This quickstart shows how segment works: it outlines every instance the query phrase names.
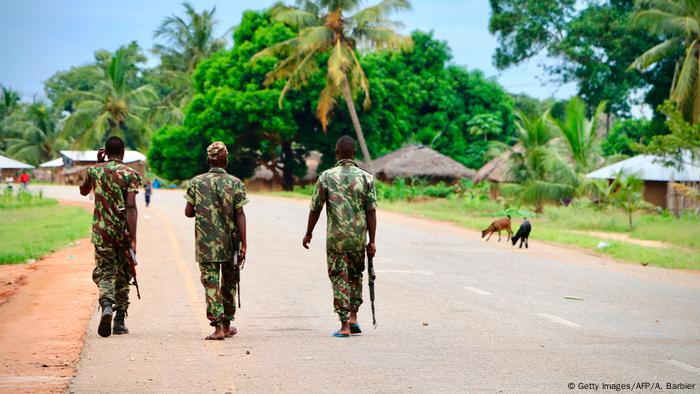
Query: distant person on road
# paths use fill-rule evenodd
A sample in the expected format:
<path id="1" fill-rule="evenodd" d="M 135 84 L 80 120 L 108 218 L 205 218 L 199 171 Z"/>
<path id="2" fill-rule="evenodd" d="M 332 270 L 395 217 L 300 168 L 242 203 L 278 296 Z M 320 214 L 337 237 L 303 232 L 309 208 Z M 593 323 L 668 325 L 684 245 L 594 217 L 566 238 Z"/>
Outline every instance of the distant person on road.
<path id="1" fill-rule="evenodd" d="M 24 172 L 19 176 L 19 181 L 21 185 L 21 190 L 24 191 L 28 191 L 28 186 L 30 179 L 30 177 L 28 173 Z"/>
<path id="2" fill-rule="evenodd" d="M 326 205 L 327 221 L 327 235 L 326 246 L 328 273 L 333 288 L 334 310 L 338 314 L 341 325 L 340 329 L 332 333 L 334 337 L 344 338 L 362 332 L 357 319 L 357 313 L 362 301 L 362 280 L 365 262 L 365 249 L 369 256 L 374 256 L 376 252 L 375 240 L 376 224 L 376 193 L 372 175 L 358 167 L 354 160 L 356 151 L 354 138 L 343 136 L 337 141 L 336 148 L 337 164 L 332 168 L 323 172 L 318 179 L 311 202 L 306 235 L 303 239 L 303 246 L 308 249 L 314 228 L 320 217 L 324 204 Z M 369 232 L 369 244 L 366 240 Z"/>
<path id="3" fill-rule="evenodd" d="M 85 179 L 80 187 L 80 192 L 84 197 L 94 190 L 95 200 L 92 231 L 92 242 L 95 248 L 95 266 L 92 277 L 99 289 L 99 301 L 102 311 L 98 328 L 98 335 L 105 337 L 128 333 L 125 321 L 129 304 L 129 284 L 131 274 L 126 256 L 129 246 L 136 252 L 136 234 L 138 213 L 136 203 L 136 196 L 143 181 L 137 172 L 122 163 L 125 146 L 123 141 L 118 136 L 108 137 L 104 149 L 98 150 L 97 159 L 98 163 L 87 169 Z M 114 324 L 112 328 L 112 311 L 115 309 Z"/>
<path id="4" fill-rule="evenodd" d="M 213 333 L 204 338 L 208 340 L 220 340 L 236 335 L 237 329 L 230 324 L 234 320 L 236 309 L 235 304 L 236 284 L 239 280 L 234 264 L 234 258 L 238 249 L 238 263 L 240 268 L 244 262 L 247 249 L 246 232 L 246 219 L 243 207 L 247 202 L 244 184 L 236 177 L 227 173 L 225 169 L 228 163 L 228 152 L 224 143 L 216 141 L 207 148 L 207 156 L 210 167 L 209 172 L 199 175 L 192 179 L 185 195 L 186 203 L 185 216 L 195 218 L 195 256 L 200 268 L 201 280 L 204 287 L 207 307 L 206 315 L 214 329 Z"/>
<path id="5" fill-rule="evenodd" d="M 146 207 L 148 207 L 150 204 L 151 197 L 152 191 L 151 181 L 146 181 L 144 185 L 144 191 Z"/>
<path id="6" fill-rule="evenodd" d="M 9 190 L 7 191 L 12 192 L 13 188 L 14 179 L 12 176 L 8 176 L 5 178 L 6 186 L 6 190 Z"/>

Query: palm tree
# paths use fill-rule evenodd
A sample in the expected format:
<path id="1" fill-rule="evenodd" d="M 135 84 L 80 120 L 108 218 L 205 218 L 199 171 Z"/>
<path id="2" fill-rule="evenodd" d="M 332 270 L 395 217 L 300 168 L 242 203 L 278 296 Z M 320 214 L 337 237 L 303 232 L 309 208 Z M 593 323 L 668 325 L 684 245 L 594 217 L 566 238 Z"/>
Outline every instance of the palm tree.
<path id="1" fill-rule="evenodd" d="M 575 168 L 576 173 L 581 174 L 586 172 L 592 169 L 601 162 L 602 158 L 600 150 L 601 137 L 598 132 L 598 126 L 600 118 L 605 108 L 606 102 L 601 102 L 597 107 L 591 119 L 586 118 L 586 107 L 584 102 L 578 97 L 574 97 L 566 105 L 564 120 L 551 119 L 563 138 L 564 145 L 568 151 Z"/>
<path id="2" fill-rule="evenodd" d="M 191 76 L 199 63 L 214 53 L 225 47 L 226 41 L 223 36 L 215 37 L 214 30 L 219 21 L 215 18 L 216 7 L 198 13 L 190 3 L 186 2 L 182 4 L 186 15 L 182 16 L 173 15 L 164 19 L 154 33 L 154 39 L 162 39 L 166 44 L 155 44 L 151 52 L 160 56 L 161 64 L 155 71 L 157 77 L 164 86 L 166 93 L 153 114 L 161 123 L 180 123 L 183 118 L 184 109 L 191 99 L 193 92 L 191 80 Z"/>
<path id="3" fill-rule="evenodd" d="M 8 118 L 8 126 L 16 133 L 16 137 L 7 139 L 7 153 L 20 160 L 36 164 L 56 158 L 59 151 L 66 148 L 68 144 L 61 136 L 57 124 L 57 120 L 50 110 L 42 103 L 35 103 L 28 106 L 24 112 L 20 115 Z"/>
<path id="4" fill-rule="evenodd" d="M 128 85 L 126 75 L 136 66 L 127 60 L 124 51 L 120 49 L 113 56 L 107 70 L 103 72 L 103 78 L 97 85 L 93 91 L 87 92 L 78 91 L 68 94 L 77 100 L 76 111 L 69 116 L 62 133 L 63 137 L 75 137 L 75 147 L 93 147 L 101 142 L 108 135 L 118 135 L 125 139 L 128 145 L 142 149 L 146 147 L 151 127 L 145 119 L 150 105 L 157 100 L 157 96 L 150 85 L 144 85 L 134 88 Z"/>
<path id="5" fill-rule="evenodd" d="M 521 183 L 520 187 L 513 191 L 521 204 L 534 205 L 536 213 L 542 213 L 546 202 L 559 202 L 573 197 L 579 182 L 578 177 L 556 151 L 555 146 L 555 129 L 548 111 L 537 118 L 529 118 L 521 113 L 516 114 L 516 122 L 517 130 L 515 135 L 516 143 L 511 149 L 510 161 L 511 165 L 510 172 L 515 181 Z"/>
<path id="6" fill-rule="evenodd" d="M 154 39 L 162 38 L 170 45 L 156 44 L 152 50 L 155 54 L 160 56 L 164 67 L 170 70 L 181 71 L 189 73 L 193 72 L 200 61 L 208 57 L 215 52 L 225 47 L 227 41 L 222 37 L 214 37 L 214 29 L 218 22 L 215 18 L 216 8 L 198 13 L 190 3 L 185 2 L 181 5 L 185 8 L 185 18 L 173 15 L 164 19 L 154 33 Z"/>
<path id="7" fill-rule="evenodd" d="M 2 94 L 2 98 L 0 101 L 0 120 L 1 120 L 10 115 L 13 111 L 13 110 L 19 106 L 20 98 L 19 93 L 11 89 L 11 88 L 0 85 L 0 93 Z"/>
<path id="8" fill-rule="evenodd" d="M 662 38 L 663 42 L 651 48 L 637 58 L 629 68 L 643 70 L 667 58 L 676 56 L 682 49 L 685 55 L 678 58 L 670 94 L 670 98 L 683 113 L 686 119 L 696 123 L 700 118 L 700 0 L 638 0 L 639 10 L 635 13 L 634 22 Z"/>
<path id="9" fill-rule="evenodd" d="M 616 176 L 611 186 L 613 191 L 611 196 L 614 204 L 624 209 L 628 215 L 629 229 L 631 231 L 633 227 L 633 219 L 632 214 L 637 211 L 650 205 L 643 200 L 644 182 L 637 176 L 633 174 L 624 174 L 621 170 Z"/>
<path id="10" fill-rule="evenodd" d="M 348 108 L 365 161 L 369 163 L 371 159 L 360 124 L 353 100 L 353 93 L 360 89 L 364 94 L 363 108 L 368 109 L 370 105 L 369 82 L 361 66 L 356 52 L 359 46 L 369 49 L 401 50 L 411 47 L 412 40 L 395 32 L 400 24 L 386 18 L 392 12 L 412 9 L 409 0 L 382 0 L 379 4 L 358 10 L 361 0 L 297 0 L 295 8 L 278 4 L 272 10 L 273 19 L 280 21 L 299 29 L 298 35 L 291 39 L 275 44 L 254 55 L 253 60 L 266 56 L 275 56 L 281 59 L 273 70 L 267 75 L 266 83 L 270 84 L 277 80 L 287 79 L 280 96 L 279 104 L 282 105 L 286 93 L 291 89 L 305 85 L 311 75 L 318 70 L 317 55 L 328 53 L 326 68 L 326 82 L 318 100 L 316 115 L 325 131 L 330 120 L 333 110 L 337 104 L 337 98 L 342 96 Z"/>

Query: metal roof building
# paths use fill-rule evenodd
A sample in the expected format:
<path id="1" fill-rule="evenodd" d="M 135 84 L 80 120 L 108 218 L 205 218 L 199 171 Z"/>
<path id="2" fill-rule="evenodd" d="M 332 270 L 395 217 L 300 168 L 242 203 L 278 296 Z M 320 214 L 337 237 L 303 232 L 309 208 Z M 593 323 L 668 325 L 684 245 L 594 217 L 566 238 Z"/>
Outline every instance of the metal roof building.
<path id="1" fill-rule="evenodd" d="M 0 169 L 33 169 L 34 166 L 25 163 L 0 155 Z"/>
<path id="2" fill-rule="evenodd" d="M 635 174 L 641 179 L 647 181 L 655 181 L 666 182 L 670 181 L 681 182 L 700 182 L 700 161 L 693 162 L 689 154 L 687 153 L 685 162 L 681 168 L 669 167 L 663 165 L 660 157 L 651 155 L 639 155 L 613 164 L 599 169 L 588 174 L 586 177 L 596 179 L 614 179 L 617 174 L 622 170 L 625 174 Z"/>

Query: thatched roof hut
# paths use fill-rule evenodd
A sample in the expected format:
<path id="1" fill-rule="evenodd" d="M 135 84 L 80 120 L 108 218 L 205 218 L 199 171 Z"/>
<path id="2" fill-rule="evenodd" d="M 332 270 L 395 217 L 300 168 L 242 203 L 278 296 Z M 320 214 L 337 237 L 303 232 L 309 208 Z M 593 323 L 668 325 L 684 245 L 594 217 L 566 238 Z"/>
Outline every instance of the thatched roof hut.
<path id="1" fill-rule="evenodd" d="M 417 177 L 438 180 L 452 181 L 467 178 L 472 179 L 475 174 L 475 171 L 466 167 L 460 163 L 430 148 L 420 145 L 408 145 L 394 152 L 388 154 L 377 159 L 372 162 L 372 169 L 379 180 L 391 180 L 397 178 L 404 178 Z"/>
<path id="2" fill-rule="evenodd" d="M 504 152 L 495 157 L 479 169 L 473 179 L 473 183 L 478 183 L 486 180 L 497 183 L 504 183 L 512 181 L 509 171 L 510 162 L 510 157 L 513 151 L 519 153 L 524 151 L 521 145 L 516 144 L 512 149 Z"/>

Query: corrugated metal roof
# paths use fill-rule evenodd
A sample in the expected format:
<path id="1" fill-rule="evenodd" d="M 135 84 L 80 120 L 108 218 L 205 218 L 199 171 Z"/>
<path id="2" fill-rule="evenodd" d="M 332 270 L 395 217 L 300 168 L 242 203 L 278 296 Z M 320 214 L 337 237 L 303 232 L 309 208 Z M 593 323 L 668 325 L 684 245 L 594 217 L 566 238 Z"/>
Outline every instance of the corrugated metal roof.
<path id="1" fill-rule="evenodd" d="M 666 181 L 689 182 L 696 182 L 700 181 L 700 162 L 691 162 L 690 153 L 685 156 L 685 162 L 680 169 L 673 167 L 667 167 L 662 164 L 660 157 L 652 155 L 639 155 L 599 169 L 586 175 L 588 178 L 605 179 L 613 179 L 621 169 L 625 174 L 635 174 L 641 179 L 648 181 Z"/>
<path id="2" fill-rule="evenodd" d="M 4 156 L 0 155 L 0 169 L 30 169 L 34 168 L 34 166 L 24 163 L 18 161 Z"/>
<path id="3" fill-rule="evenodd" d="M 59 158 L 40 164 L 40 167 L 44 168 L 59 167 L 63 165 L 63 159 L 64 158 L 60 157 Z"/>
<path id="4" fill-rule="evenodd" d="M 97 161 L 97 150 L 76 151 L 70 150 L 59 151 L 60 153 L 72 161 L 95 162 Z M 142 161 L 146 161 L 146 156 L 137 151 L 127 150 L 126 149 L 123 162 L 128 163 Z"/>

